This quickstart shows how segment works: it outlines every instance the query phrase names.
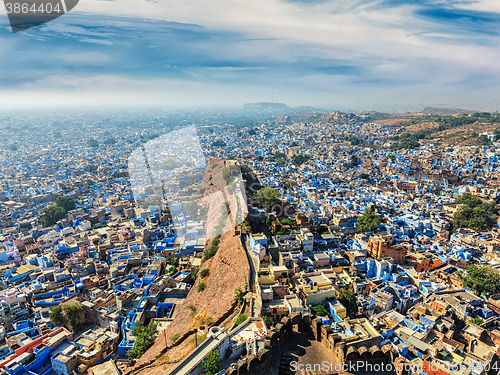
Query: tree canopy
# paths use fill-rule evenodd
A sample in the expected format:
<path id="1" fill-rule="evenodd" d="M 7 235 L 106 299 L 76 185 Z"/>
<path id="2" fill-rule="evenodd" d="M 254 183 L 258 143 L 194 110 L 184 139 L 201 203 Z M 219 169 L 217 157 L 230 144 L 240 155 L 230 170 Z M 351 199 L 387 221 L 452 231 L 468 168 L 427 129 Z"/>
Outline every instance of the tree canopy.
<path id="1" fill-rule="evenodd" d="M 222 140 L 217 140 L 212 143 L 212 147 L 223 147 L 227 146 L 226 142 L 225 142 Z"/>
<path id="2" fill-rule="evenodd" d="M 148 326 L 144 326 L 142 322 L 138 321 L 132 329 L 132 334 L 135 338 L 135 342 L 133 348 L 127 353 L 130 357 L 139 358 L 153 345 L 156 339 L 157 333 L 157 326 L 154 322 L 150 322 Z"/>
<path id="3" fill-rule="evenodd" d="M 484 202 L 479 197 L 473 194 L 469 193 L 464 193 L 456 200 L 456 204 L 464 204 L 470 207 L 470 208 L 474 208 L 482 204 Z"/>
<path id="4" fill-rule="evenodd" d="M 43 207 L 39 212 L 42 226 L 51 226 L 53 225 L 66 216 L 67 211 L 75 209 L 76 205 L 76 200 L 69 197 L 59 196 L 56 200 L 56 205 L 52 205 Z"/>
<path id="5" fill-rule="evenodd" d="M 103 143 L 109 145 L 114 144 L 116 143 L 116 139 L 112 137 L 105 139 Z"/>
<path id="6" fill-rule="evenodd" d="M 60 196 L 56 198 L 56 205 L 63 208 L 66 212 L 73 210 L 76 208 L 76 200 L 72 198 L 68 197 Z"/>
<path id="7" fill-rule="evenodd" d="M 398 147 L 400 149 L 412 149 L 420 147 L 420 144 L 419 139 L 425 138 L 425 134 L 421 133 L 414 134 L 406 133 L 405 133 L 401 135 L 400 140 Z"/>
<path id="8" fill-rule="evenodd" d="M 241 324 L 247 320 L 248 318 L 249 317 L 245 314 L 243 313 L 238 315 L 234 322 L 235 326 L 237 326 Z"/>
<path id="9" fill-rule="evenodd" d="M 75 303 L 71 305 L 65 305 L 61 307 L 61 305 L 57 305 L 52 307 L 49 315 L 49 318 L 53 326 L 63 325 L 75 331 L 78 324 L 84 313 L 84 309 L 79 305 Z"/>
<path id="10" fill-rule="evenodd" d="M 362 233 L 369 232 L 376 232 L 381 222 L 380 215 L 376 214 L 373 210 L 371 206 L 368 206 L 362 215 L 358 217 L 357 222 L 358 223 L 357 227 L 357 231 Z"/>
<path id="11" fill-rule="evenodd" d="M 348 313 L 357 313 L 358 310 L 357 305 L 357 299 L 356 295 L 352 289 L 347 289 L 345 288 L 340 290 L 338 295 L 337 298 L 340 303 L 345 307 Z"/>
<path id="12" fill-rule="evenodd" d="M 63 207 L 52 205 L 48 206 L 44 206 L 40 211 L 40 216 L 42 225 L 46 227 L 47 226 L 51 226 L 55 224 L 55 223 L 65 217 L 66 213 L 66 212 Z"/>
<path id="13" fill-rule="evenodd" d="M 97 140 L 93 139 L 89 139 L 87 142 L 87 144 L 89 147 L 93 147 L 95 148 L 99 146 L 99 142 Z"/>
<path id="14" fill-rule="evenodd" d="M 367 180 L 371 177 L 366 173 L 360 173 L 358 176 L 358 178 L 365 180 Z"/>
<path id="15" fill-rule="evenodd" d="M 78 321 L 81 317 L 84 312 L 83 308 L 79 305 L 78 304 L 75 304 L 71 305 L 64 305 L 63 308 L 66 319 L 67 317 L 67 321 L 70 324 L 72 329 L 75 330 L 78 324 Z"/>
<path id="16" fill-rule="evenodd" d="M 295 165 L 299 165 L 303 164 L 309 160 L 311 156 L 303 154 L 299 154 L 292 157 L 292 161 Z"/>
<path id="17" fill-rule="evenodd" d="M 465 276 L 463 272 L 459 274 L 464 286 L 472 291 L 479 296 L 483 294 L 488 295 L 500 293 L 500 275 L 497 271 L 485 266 L 470 265 L 465 268 L 467 272 Z"/>
<path id="18" fill-rule="evenodd" d="M 320 317 L 327 316 L 328 314 L 327 310 L 320 304 L 316 305 L 314 305 L 310 306 L 311 311 L 317 316 Z"/>
<path id="19" fill-rule="evenodd" d="M 476 317 L 472 318 L 469 322 L 479 326 L 483 324 L 484 322 L 484 320 L 479 317 Z"/>
<path id="20" fill-rule="evenodd" d="M 356 136 L 351 136 L 347 137 L 347 139 L 351 144 L 352 145 L 359 145 L 363 143 L 363 139 L 355 137 Z"/>
<path id="21" fill-rule="evenodd" d="M 463 227 L 478 231 L 490 228 L 494 225 L 498 218 L 498 207 L 494 202 L 484 203 L 479 197 L 469 193 L 465 193 L 457 199 L 455 203 L 465 205 L 460 207 L 455 211 L 453 225 L 458 228 Z"/>
<path id="22" fill-rule="evenodd" d="M 52 306 L 49 316 L 51 323 L 54 326 L 64 325 L 66 321 L 66 319 L 63 313 L 62 307 L 60 305 Z"/>
<path id="23" fill-rule="evenodd" d="M 254 195 L 254 201 L 259 208 L 263 208 L 267 212 L 271 212 L 273 206 L 277 204 L 280 196 L 279 191 L 275 189 L 268 187 L 264 187 L 257 191 Z"/>
<path id="24" fill-rule="evenodd" d="M 152 196 L 150 200 L 146 201 L 143 202 L 142 205 L 143 208 L 147 208 L 150 206 L 162 206 L 162 204 L 163 200 L 161 196 L 157 195 L 156 196 Z"/>
<path id="25" fill-rule="evenodd" d="M 203 367 L 206 371 L 206 375 L 213 375 L 217 374 L 220 370 L 220 365 L 222 361 L 222 358 L 220 358 L 220 353 L 219 349 L 217 349 L 209 352 L 202 364 Z"/>

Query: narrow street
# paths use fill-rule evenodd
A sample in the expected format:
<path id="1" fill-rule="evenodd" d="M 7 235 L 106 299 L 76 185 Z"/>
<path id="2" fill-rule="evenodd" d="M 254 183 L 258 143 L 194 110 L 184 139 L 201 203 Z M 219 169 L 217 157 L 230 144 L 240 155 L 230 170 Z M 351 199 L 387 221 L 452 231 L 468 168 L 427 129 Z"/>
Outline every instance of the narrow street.
<path id="1" fill-rule="evenodd" d="M 249 282 L 249 292 L 252 296 L 252 317 L 259 317 L 261 313 L 262 308 L 262 304 L 259 294 L 258 296 L 257 279 L 257 271 L 259 267 L 258 258 L 254 256 L 249 248 L 250 248 L 247 235 L 243 235 L 241 238 L 241 242 L 246 254 L 250 269 Z"/>

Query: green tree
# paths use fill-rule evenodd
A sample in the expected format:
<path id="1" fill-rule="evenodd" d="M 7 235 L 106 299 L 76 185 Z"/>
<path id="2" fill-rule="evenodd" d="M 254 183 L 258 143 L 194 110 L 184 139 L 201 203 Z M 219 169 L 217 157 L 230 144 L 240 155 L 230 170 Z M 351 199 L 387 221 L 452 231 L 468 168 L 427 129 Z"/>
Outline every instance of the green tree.
<path id="1" fill-rule="evenodd" d="M 202 292 L 206 289 L 206 284 L 205 282 L 201 282 L 198 284 L 197 291 L 201 293 Z"/>
<path id="2" fill-rule="evenodd" d="M 358 178 L 365 180 L 368 180 L 369 179 L 369 175 L 366 173 L 360 173 L 358 176 Z"/>
<path id="3" fill-rule="evenodd" d="M 163 201 L 161 196 L 157 195 L 158 196 L 152 196 L 151 199 L 142 203 L 142 207 L 146 209 L 150 206 L 161 206 Z"/>
<path id="4" fill-rule="evenodd" d="M 339 293 L 337 297 L 338 301 L 345 307 L 347 312 L 350 313 L 357 313 L 358 309 L 357 306 L 357 299 L 356 295 L 352 289 L 351 289 L 344 288 L 339 291 Z"/>
<path id="5" fill-rule="evenodd" d="M 271 328 L 273 323 L 272 318 L 271 318 L 268 316 L 264 316 L 262 317 L 266 325 L 266 326 L 268 329 Z"/>
<path id="6" fill-rule="evenodd" d="M 248 165 L 244 164 L 242 165 L 241 166 L 241 171 L 244 173 L 249 173 L 251 172 L 251 168 Z"/>
<path id="7" fill-rule="evenodd" d="M 306 162 L 310 159 L 310 156 L 308 155 L 294 155 L 292 158 L 292 162 L 296 165 L 300 165 L 305 163 Z"/>
<path id="8" fill-rule="evenodd" d="M 74 305 L 64 305 L 63 308 L 66 318 L 73 330 L 76 330 L 77 324 L 78 326 L 78 322 L 82 317 L 83 314 L 84 316 L 84 311 L 82 307 L 81 306 L 77 304 L 72 304 Z"/>
<path id="9" fill-rule="evenodd" d="M 132 334 L 135 338 L 135 342 L 133 348 L 127 353 L 130 357 L 139 358 L 153 345 L 156 339 L 157 333 L 157 324 L 151 321 L 148 326 L 144 326 L 142 322 L 138 321 L 132 329 Z"/>
<path id="10" fill-rule="evenodd" d="M 72 198 L 68 197 L 60 196 L 56 198 L 56 205 L 63 208 L 65 211 L 66 212 L 73 210 L 76 208 L 76 200 Z"/>
<path id="11" fill-rule="evenodd" d="M 248 319 L 248 316 L 245 314 L 243 313 L 238 315 L 234 322 L 235 326 L 238 326 Z"/>
<path id="12" fill-rule="evenodd" d="M 225 142 L 222 140 L 218 140 L 212 143 L 212 147 L 223 147 L 227 146 L 226 142 Z"/>
<path id="13" fill-rule="evenodd" d="M 85 170 L 92 173 L 96 171 L 97 170 L 97 166 L 91 165 L 92 164 L 88 164 L 85 168 Z"/>
<path id="14" fill-rule="evenodd" d="M 359 145 L 363 143 L 363 140 L 354 136 L 351 136 L 346 139 L 352 144 L 350 145 Z"/>
<path id="15" fill-rule="evenodd" d="M 495 294 L 500 292 L 500 274 L 495 270 L 486 266 L 470 265 L 466 267 L 466 274 L 460 271 L 459 275 L 465 287 L 473 291 L 476 295 L 480 296 L 483 294 L 487 295 Z"/>
<path id="16" fill-rule="evenodd" d="M 493 132 L 493 133 L 495 136 L 495 140 L 499 140 L 500 138 L 500 129 L 495 129 Z"/>
<path id="17" fill-rule="evenodd" d="M 66 324 L 66 317 L 64 316 L 62 307 L 60 305 L 52 306 L 49 316 L 50 321 L 53 326 L 57 326 Z"/>
<path id="18" fill-rule="evenodd" d="M 320 304 L 316 305 L 311 305 L 310 308 L 311 310 L 314 314 L 315 315 L 319 317 L 327 316 L 328 314 L 327 310 Z"/>
<path id="19" fill-rule="evenodd" d="M 398 147 L 400 149 L 411 149 L 418 148 L 420 145 L 419 139 L 425 138 L 425 134 L 423 133 L 409 134 L 411 133 L 405 133 L 401 135 L 400 140 Z"/>
<path id="20" fill-rule="evenodd" d="M 204 269 L 200 272 L 200 276 L 203 278 L 207 277 L 209 274 L 210 270 L 208 269 Z"/>
<path id="21" fill-rule="evenodd" d="M 455 203 L 458 204 L 464 204 L 470 207 L 470 208 L 474 208 L 482 204 L 484 202 L 479 197 L 473 194 L 469 193 L 464 193 L 457 199 Z"/>
<path id="22" fill-rule="evenodd" d="M 106 139 L 105 139 L 103 143 L 109 145 L 115 144 L 116 143 L 116 139 L 111 137 Z"/>
<path id="23" fill-rule="evenodd" d="M 58 221 L 65 217 L 66 213 L 66 211 L 61 207 L 60 206 L 50 205 L 51 206 L 46 206 L 41 209 L 40 212 L 41 224 L 45 227 L 54 225 Z"/>
<path id="24" fill-rule="evenodd" d="M 271 212 L 272 208 L 278 203 L 280 195 L 278 190 L 269 187 L 265 187 L 258 190 L 254 195 L 254 201 L 258 207 L 263 209 L 267 212 Z"/>
<path id="25" fill-rule="evenodd" d="M 478 206 L 473 209 L 470 217 L 466 224 L 468 228 L 478 231 L 487 229 L 488 225 L 487 219 L 486 216 L 486 211 L 480 206 Z"/>
<path id="26" fill-rule="evenodd" d="M 169 273 L 168 271 L 169 276 L 171 276 L 177 273 L 177 266 L 173 265 L 172 264 L 169 268 Z"/>
<path id="27" fill-rule="evenodd" d="M 179 259 L 175 256 L 171 254 L 170 254 L 166 256 L 165 259 L 167 263 L 174 266 L 178 266 L 179 264 Z"/>
<path id="28" fill-rule="evenodd" d="M 414 149 L 420 147 L 420 145 L 419 141 L 412 138 L 407 138 L 409 139 L 404 139 L 400 141 L 398 148 L 401 149 Z"/>
<path id="29" fill-rule="evenodd" d="M 467 227 L 468 221 L 471 215 L 472 211 L 471 207 L 465 206 L 461 206 L 455 211 L 454 216 L 453 226 L 457 228 L 466 227 Z"/>
<path id="30" fill-rule="evenodd" d="M 99 142 L 97 140 L 93 139 L 89 139 L 87 142 L 88 147 L 98 148 L 97 147 L 99 146 Z"/>
<path id="31" fill-rule="evenodd" d="M 369 232 L 377 232 L 379 226 L 381 222 L 380 215 L 376 214 L 373 210 L 371 206 L 368 206 L 362 215 L 358 217 L 357 222 L 357 231 L 362 233 Z"/>
<path id="32" fill-rule="evenodd" d="M 237 287 L 234 292 L 234 296 L 236 301 L 237 301 L 238 305 L 241 305 L 243 302 L 244 297 L 245 293 L 240 287 Z"/>
<path id="33" fill-rule="evenodd" d="M 455 203 L 465 205 L 460 207 L 455 211 L 453 225 L 455 228 L 466 227 L 478 231 L 487 229 L 492 227 L 498 219 L 498 206 L 493 202 L 484 203 L 479 197 L 469 193 L 465 193 L 457 199 Z"/>
<path id="34" fill-rule="evenodd" d="M 191 272 L 191 277 L 193 281 L 196 280 L 197 275 L 199 271 L 199 267 L 195 267 L 197 268 L 195 270 Z"/>
<path id="35" fill-rule="evenodd" d="M 351 155 L 350 161 L 348 165 L 350 167 L 348 168 L 353 168 L 359 165 L 360 161 L 358 157 L 355 155 Z"/>
<path id="36" fill-rule="evenodd" d="M 213 240 L 210 247 L 206 250 L 202 259 L 202 262 L 204 262 L 208 260 L 214 256 L 217 252 L 219 247 L 220 239 L 217 238 Z"/>
<path id="37" fill-rule="evenodd" d="M 192 305 L 188 305 L 187 307 L 189 311 L 190 309 L 190 316 L 194 316 L 195 315 L 197 311 L 196 307 Z"/>
<path id="38" fill-rule="evenodd" d="M 478 317 L 474 317 L 474 318 L 469 321 L 469 322 L 479 326 L 483 324 L 484 322 L 484 320 Z"/>
<path id="39" fill-rule="evenodd" d="M 220 365 L 222 361 L 222 358 L 220 358 L 220 353 L 219 349 L 217 349 L 209 352 L 204 361 L 202 365 L 206 372 L 206 375 L 213 375 L 217 374 L 220 370 Z"/>

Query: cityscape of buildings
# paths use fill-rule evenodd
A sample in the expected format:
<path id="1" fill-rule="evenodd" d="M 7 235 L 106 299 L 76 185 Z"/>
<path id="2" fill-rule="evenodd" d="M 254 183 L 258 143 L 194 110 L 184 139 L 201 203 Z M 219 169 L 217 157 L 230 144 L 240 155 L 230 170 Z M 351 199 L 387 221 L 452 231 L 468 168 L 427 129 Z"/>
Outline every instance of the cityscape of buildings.
<path id="1" fill-rule="evenodd" d="M 498 374 L 500 367 L 500 145 L 497 132 L 472 122 L 483 144 L 461 145 L 427 137 L 409 138 L 405 125 L 337 112 L 309 117 L 261 112 L 250 117 L 222 111 L 156 115 L 152 113 L 4 116 L 0 120 L 0 188 L 0 372 L 11 375 L 128 374 L 331 374 L 357 372 L 353 367 L 392 365 L 391 374 L 470 375 Z M 461 114 L 449 118 L 472 118 Z"/>

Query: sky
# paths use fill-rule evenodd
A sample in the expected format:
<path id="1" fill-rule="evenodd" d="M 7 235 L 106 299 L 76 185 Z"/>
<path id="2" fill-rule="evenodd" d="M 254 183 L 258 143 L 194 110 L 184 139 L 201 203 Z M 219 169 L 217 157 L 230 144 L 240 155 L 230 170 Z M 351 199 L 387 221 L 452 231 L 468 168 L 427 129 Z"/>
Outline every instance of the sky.
<path id="1" fill-rule="evenodd" d="M 272 101 L 285 103 L 291 107 L 309 105 L 332 110 L 373 110 L 398 112 L 432 106 L 474 109 L 490 111 L 500 110 L 500 1 L 496 0 L 133 0 L 81 0 L 72 11 L 46 24 L 14 34 L 10 28 L 5 8 L 0 5 L 0 107 L 103 106 L 109 105 L 177 107 L 182 106 L 238 107 L 249 102 Z"/>

